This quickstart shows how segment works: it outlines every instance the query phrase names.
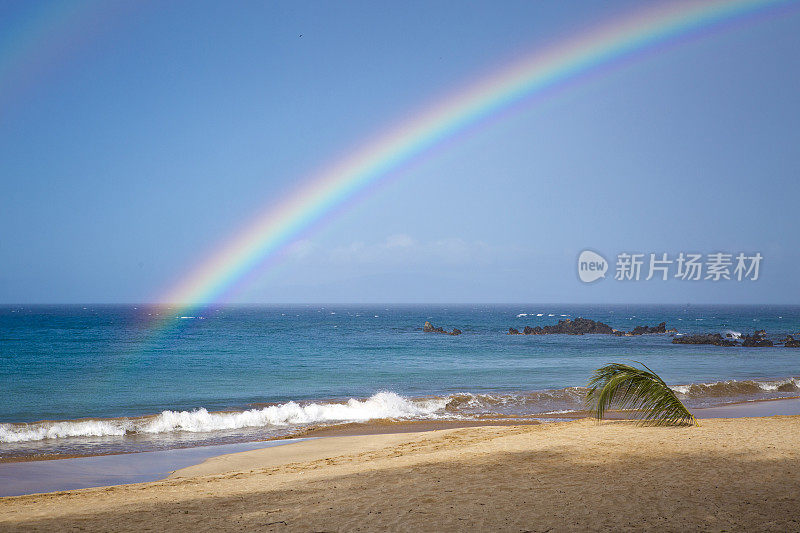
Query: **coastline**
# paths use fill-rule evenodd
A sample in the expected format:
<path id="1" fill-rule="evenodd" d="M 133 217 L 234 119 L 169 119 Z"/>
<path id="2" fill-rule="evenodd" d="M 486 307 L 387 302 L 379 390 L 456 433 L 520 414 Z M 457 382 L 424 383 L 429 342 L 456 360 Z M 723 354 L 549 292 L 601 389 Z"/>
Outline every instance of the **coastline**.
<path id="1" fill-rule="evenodd" d="M 248 446 L 254 443 L 271 443 L 300 438 L 422 431 L 488 425 L 513 425 L 546 423 L 555 421 L 572 420 L 593 416 L 590 412 L 583 410 L 565 410 L 559 411 L 525 414 L 511 414 L 489 413 L 469 418 L 440 418 L 428 419 L 386 418 L 376 417 L 365 422 L 340 422 L 318 423 L 282 431 L 278 434 L 247 437 L 243 436 L 234 440 L 188 442 L 161 448 L 125 451 L 109 451 L 97 450 L 89 452 L 43 453 L 16 454 L 0 456 L 0 464 L 42 461 L 162 452 L 200 448 L 243 445 Z M 800 414 L 800 402 L 794 403 L 800 396 L 748 399 L 724 402 L 710 407 L 692 407 L 698 418 L 716 417 L 769 416 L 775 414 Z M 611 410 L 605 416 L 610 419 L 625 419 L 630 417 L 628 413 Z M 773 401 L 784 402 L 776 405 L 793 406 L 772 411 L 766 408 L 754 408 L 758 405 L 770 405 Z M 215 414 L 235 413 L 238 411 L 221 411 Z M 57 421 L 39 421 L 32 424 L 38 424 Z M 92 419 L 77 419 L 76 421 L 92 421 Z M 117 418 L 108 420 L 124 420 Z"/>
<path id="2" fill-rule="evenodd" d="M 310 439 L 336 439 L 346 437 L 363 437 L 389 435 L 418 434 L 482 427 L 518 427 L 554 424 L 568 420 L 577 421 L 589 417 L 587 412 L 551 414 L 552 421 L 516 418 L 476 420 L 377 420 L 361 423 L 350 423 L 308 428 L 283 438 L 218 445 L 189 447 L 150 452 L 30 459 L 0 463 L 0 498 L 28 494 L 156 481 L 173 476 L 172 472 L 191 470 L 216 459 L 250 451 L 267 450 L 279 446 L 288 445 Z M 698 419 L 721 418 L 748 418 L 768 416 L 789 416 L 800 415 L 800 397 L 746 402 L 694 410 Z M 630 419 L 626 413 L 608 412 L 609 420 L 622 421 Z M 277 452 L 279 457 L 285 452 Z"/>
<path id="3" fill-rule="evenodd" d="M 705 419 L 700 427 L 671 428 L 643 427 L 628 421 L 581 420 L 532 425 L 482 426 L 421 432 L 327 437 L 294 444 L 215 457 L 176 472 L 162 481 L 0 499 L 0 531 L 81 527 L 88 530 L 184 529 L 199 526 L 207 530 L 328 531 L 361 529 L 422 530 L 547 530 L 551 529 L 680 530 L 692 529 L 785 530 L 797 529 L 800 455 L 795 442 L 800 432 L 800 416 Z"/>
<path id="4" fill-rule="evenodd" d="M 312 435 L 338 434 L 360 432 L 411 431 L 415 423 L 421 429 L 436 427 L 440 428 L 487 424 L 515 424 L 568 420 L 589 416 L 583 401 L 586 389 L 577 385 L 552 389 L 497 392 L 452 392 L 438 395 L 402 396 L 390 391 L 376 391 L 370 397 L 325 399 L 299 401 L 287 400 L 282 403 L 254 404 L 217 411 L 209 411 L 202 407 L 179 411 L 167 410 L 148 415 L 0 423 L 0 464 L 8 463 L 149 452 L 262 441 L 269 442 Z M 726 406 L 755 404 L 766 401 L 800 397 L 800 377 L 791 376 L 780 378 L 743 378 L 672 386 L 678 396 L 692 411 L 715 407 L 721 409 L 717 416 L 741 416 Z M 757 416 L 773 414 L 767 410 L 752 415 Z M 608 416 L 624 417 L 628 415 L 611 412 Z M 798 414 L 794 411 L 782 414 Z"/>

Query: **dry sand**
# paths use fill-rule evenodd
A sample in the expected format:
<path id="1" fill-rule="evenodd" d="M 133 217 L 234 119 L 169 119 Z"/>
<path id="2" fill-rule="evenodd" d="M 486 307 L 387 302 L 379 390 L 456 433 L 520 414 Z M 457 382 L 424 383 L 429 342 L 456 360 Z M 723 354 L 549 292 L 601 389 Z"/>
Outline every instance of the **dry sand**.
<path id="1" fill-rule="evenodd" d="M 703 420 L 703 427 L 683 428 L 640 427 L 624 420 L 597 424 L 591 420 L 524 426 L 473 427 L 426 432 L 334 437 L 219 457 L 180 471 L 160 482 L 0 499 L 0 531 L 50 530 L 335 531 L 459 531 L 492 530 L 517 531 L 620 530 L 800 531 L 800 416 Z"/>

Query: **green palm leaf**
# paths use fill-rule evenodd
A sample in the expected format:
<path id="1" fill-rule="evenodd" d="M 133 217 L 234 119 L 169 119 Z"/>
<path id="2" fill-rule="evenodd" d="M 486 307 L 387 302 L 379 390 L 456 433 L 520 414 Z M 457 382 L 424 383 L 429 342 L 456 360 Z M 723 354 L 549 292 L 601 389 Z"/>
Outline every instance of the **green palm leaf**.
<path id="1" fill-rule="evenodd" d="M 695 418 L 660 377 L 642 363 L 636 362 L 645 369 L 619 363 L 613 363 L 597 369 L 588 383 L 588 391 L 586 397 L 587 404 L 599 420 L 603 418 L 605 411 L 613 404 L 622 409 L 634 409 L 640 411 L 640 420 L 645 423 L 661 426 L 670 425 L 700 425 Z"/>

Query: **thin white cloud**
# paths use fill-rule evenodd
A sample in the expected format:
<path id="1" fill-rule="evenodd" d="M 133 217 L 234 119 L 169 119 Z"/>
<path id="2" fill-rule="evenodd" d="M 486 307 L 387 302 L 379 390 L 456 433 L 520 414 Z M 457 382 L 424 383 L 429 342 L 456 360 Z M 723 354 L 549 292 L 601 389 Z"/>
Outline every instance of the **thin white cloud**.
<path id="1" fill-rule="evenodd" d="M 415 245 L 417 243 L 413 238 L 406 234 L 396 234 L 388 237 L 383 245 L 387 248 L 407 248 Z"/>
<path id="2" fill-rule="evenodd" d="M 482 241 L 469 241 L 459 238 L 451 238 L 425 242 L 419 241 L 406 234 L 396 234 L 388 237 L 382 242 L 368 244 L 360 241 L 331 249 L 327 254 L 330 262 L 342 264 L 379 264 L 399 266 L 407 266 L 423 264 L 463 264 L 492 261 L 499 252 Z"/>

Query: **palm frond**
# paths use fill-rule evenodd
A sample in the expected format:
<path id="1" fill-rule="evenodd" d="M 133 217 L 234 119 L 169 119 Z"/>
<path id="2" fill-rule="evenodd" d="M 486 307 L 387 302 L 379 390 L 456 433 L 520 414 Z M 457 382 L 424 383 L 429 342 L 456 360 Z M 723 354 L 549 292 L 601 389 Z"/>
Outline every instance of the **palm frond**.
<path id="1" fill-rule="evenodd" d="M 633 409 L 639 411 L 641 422 L 659 426 L 672 425 L 700 425 L 695 418 L 660 377 L 642 363 L 637 362 L 644 369 L 621 363 L 613 363 L 597 369 L 589 381 L 586 399 L 587 404 L 599 420 L 603 418 L 605 411 L 613 405 L 621 409 Z"/>

